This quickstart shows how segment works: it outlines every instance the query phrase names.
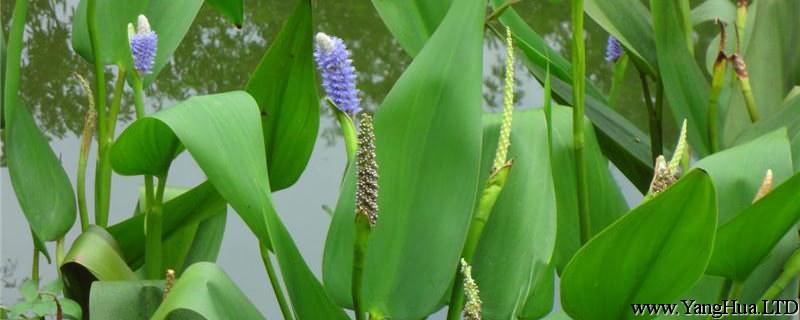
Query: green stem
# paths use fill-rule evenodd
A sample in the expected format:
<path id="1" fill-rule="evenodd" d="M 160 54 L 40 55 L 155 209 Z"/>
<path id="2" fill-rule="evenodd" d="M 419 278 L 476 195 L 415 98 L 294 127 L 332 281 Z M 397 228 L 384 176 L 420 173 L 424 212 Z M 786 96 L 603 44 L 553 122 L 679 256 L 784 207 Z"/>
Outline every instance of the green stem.
<path id="1" fill-rule="evenodd" d="M 730 279 L 726 278 L 723 282 L 721 286 L 717 301 L 720 302 L 727 298 L 727 297 L 730 293 L 733 281 Z"/>
<path id="2" fill-rule="evenodd" d="M 99 169 L 103 166 L 102 162 L 108 147 L 103 139 L 106 135 L 107 123 L 105 69 L 103 63 L 102 53 L 99 48 L 96 5 L 97 0 L 88 0 L 87 9 L 88 31 L 94 58 L 95 78 L 95 94 L 97 114 L 98 150 L 98 157 L 96 167 Z M 97 222 L 102 222 L 103 217 L 107 217 L 108 213 L 107 200 L 109 196 L 109 190 L 105 189 L 102 184 L 103 178 L 101 170 L 97 170 L 95 176 L 95 213 Z"/>
<path id="3" fill-rule="evenodd" d="M 362 212 L 357 212 L 355 219 L 355 234 L 353 260 L 352 278 L 351 287 L 352 292 L 353 308 L 356 320 L 366 320 L 365 315 L 361 303 L 361 292 L 364 263 L 364 258 L 366 254 L 371 226 L 366 214 Z"/>
<path id="4" fill-rule="evenodd" d="M 619 99 L 629 58 L 627 54 L 623 54 L 614 64 L 613 71 L 612 81 L 610 90 L 608 96 L 609 106 L 613 109 L 618 109 L 622 107 L 619 104 Z"/>
<path id="5" fill-rule="evenodd" d="M 510 164 L 499 168 L 489 177 L 483 190 L 471 222 L 465 244 L 462 250 L 461 256 L 468 264 L 472 263 L 474 254 L 476 250 L 484 228 L 490 217 L 493 208 L 500 193 L 504 186 L 511 168 Z M 447 315 L 447 320 L 452 320 L 459 319 L 464 305 L 463 280 L 463 275 L 457 266 L 455 280 L 451 292 L 450 304 Z"/>
<path id="6" fill-rule="evenodd" d="M 57 240 L 56 245 L 56 271 L 60 278 L 61 275 L 61 271 L 60 267 L 63 263 L 64 257 L 64 240 L 63 236 Z"/>
<path id="7" fill-rule="evenodd" d="M 520 2 L 522 0 L 507 0 L 502 4 L 495 9 L 485 20 L 485 24 L 487 24 L 495 19 L 501 15 L 509 8 L 515 4 Z"/>
<path id="8" fill-rule="evenodd" d="M 134 101 L 137 119 L 143 118 L 145 115 L 144 99 L 143 84 L 141 77 L 137 73 L 133 73 L 132 80 L 133 84 L 134 96 Z"/>
<path id="9" fill-rule="evenodd" d="M 280 307 L 281 312 L 285 320 L 292 320 L 293 316 L 290 308 L 289 307 L 276 273 L 269 254 L 269 249 L 265 245 L 261 244 L 259 245 L 262 261 L 265 266 L 273 291 Z"/>
<path id="10" fill-rule="evenodd" d="M 649 127 L 651 143 L 651 162 L 654 162 L 657 157 L 662 154 L 662 143 L 660 125 L 659 117 L 657 113 L 657 108 L 654 103 L 647 79 L 646 74 L 640 71 L 639 74 L 642 87 L 643 95 L 645 102 L 645 106 L 647 110 L 649 122 Z"/>
<path id="11" fill-rule="evenodd" d="M 749 81 L 749 77 L 745 76 L 746 77 L 739 77 L 739 81 L 741 86 L 742 92 L 744 96 L 748 113 L 752 123 L 759 121 L 760 117 L 757 109 L 756 104 Z"/>
<path id="12" fill-rule="evenodd" d="M 350 116 L 340 110 L 334 101 L 333 101 L 328 97 L 326 97 L 326 101 L 329 106 L 336 117 L 342 131 L 345 144 L 346 152 L 348 163 L 352 163 L 356 154 L 358 145 L 357 140 L 357 133 L 353 121 Z"/>
<path id="13" fill-rule="evenodd" d="M 93 113 L 96 111 L 90 109 L 87 115 L 82 136 L 77 175 L 77 200 L 79 209 L 81 228 L 81 232 L 87 232 L 89 225 L 89 217 L 86 198 L 86 173 L 88 154 L 89 154 L 94 126 L 91 122 L 95 121 Z"/>
<path id="14" fill-rule="evenodd" d="M 759 314 L 765 312 L 763 300 L 770 301 L 779 296 L 792 281 L 799 272 L 800 274 L 800 249 L 796 249 L 784 265 L 781 273 L 778 277 L 764 293 L 759 301 L 758 300 L 757 310 Z"/>
<path id="15" fill-rule="evenodd" d="M 105 136 L 100 136 L 99 140 L 103 140 L 104 151 L 102 153 L 100 161 L 99 174 L 100 179 L 99 186 L 101 188 L 103 197 L 99 199 L 100 205 L 100 209 L 96 215 L 96 224 L 105 227 L 108 225 L 108 216 L 109 212 L 112 174 L 111 160 L 109 151 L 113 145 L 116 126 L 116 122 L 120 108 L 121 100 L 124 89 L 126 70 L 118 66 L 118 71 L 111 108 L 106 121 L 108 126 L 105 130 Z"/>
<path id="16" fill-rule="evenodd" d="M 6 55 L 5 72 L 5 77 L 4 88 L 0 88 L 4 91 L 3 97 L 4 119 L 11 122 L 13 118 L 12 112 L 16 106 L 13 100 L 18 99 L 20 72 L 20 63 L 25 25 L 25 20 L 27 13 L 28 0 L 17 0 L 15 4 L 13 16 L 9 31 L 8 44 Z M 7 135 L 7 130 L 3 132 Z"/>
<path id="17" fill-rule="evenodd" d="M 709 100 L 708 111 L 708 131 L 709 141 L 712 153 L 716 153 L 720 150 L 718 134 L 718 106 L 719 98 L 724 82 L 725 69 L 727 60 L 722 52 L 715 62 L 713 70 L 712 85 L 712 89 Z"/>
<path id="18" fill-rule="evenodd" d="M 586 66 L 585 62 L 584 23 L 584 0 L 572 0 L 571 16 L 572 20 L 572 43 L 573 99 L 574 104 L 573 109 L 573 137 L 576 171 L 577 203 L 579 216 L 580 234 L 580 243 L 584 244 L 589 240 L 590 234 L 589 228 L 590 224 L 590 220 L 588 212 L 588 196 L 584 155 L 584 144 L 585 82 L 585 74 Z"/>
<path id="19" fill-rule="evenodd" d="M 145 240 L 145 268 L 147 279 L 161 279 L 163 276 L 162 251 L 162 214 L 163 198 L 166 181 L 166 173 L 158 178 L 158 183 L 157 192 L 153 201 L 148 205 L 145 214 L 146 225 Z"/>
<path id="20" fill-rule="evenodd" d="M 33 250 L 32 265 L 31 274 L 31 278 L 34 282 L 38 283 L 39 279 L 39 269 L 40 255 L 38 249 L 34 246 Z"/>

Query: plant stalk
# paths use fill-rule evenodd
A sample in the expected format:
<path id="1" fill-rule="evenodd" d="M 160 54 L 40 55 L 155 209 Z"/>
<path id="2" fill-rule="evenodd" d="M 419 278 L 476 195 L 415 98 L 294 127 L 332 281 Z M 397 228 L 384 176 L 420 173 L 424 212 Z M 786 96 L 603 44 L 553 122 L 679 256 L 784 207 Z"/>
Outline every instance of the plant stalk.
<path id="1" fill-rule="evenodd" d="M 763 294 L 757 305 L 757 310 L 759 314 L 763 313 L 765 305 L 761 301 L 770 301 L 778 297 L 800 272 L 800 249 L 796 249 L 784 265 L 781 273 L 778 277 Z"/>
<path id="2" fill-rule="evenodd" d="M 280 307 L 281 312 L 284 319 L 288 320 L 292 320 L 293 316 L 290 308 L 289 307 L 276 273 L 269 254 L 269 249 L 265 245 L 261 244 L 259 245 L 262 261 L 265 266 L 271 285 L 277 301 Z"/>
<path id="3" fill-rule="evenodd" d="M 39 251 L 34 245 L 33 252 L 32 263 L 31 276 L 31 280 L 32 280 L 37 283 L 39 282 L 39 268 L 40 258 Z M 18 0 L 21 1 L 26 1 L 24 0 Z"/>
<path id="4" fill-rule="evenodd" d="M 643 92 L 643 96 L 648 114 L 651 143 L 651 161 L 654 163 L 657 157 L 662 154 L 663 144 L 660 116 L 660 106 L 655 105 L 650 89 L 646 74 L 640 71 L 639 74 Z M 661 86 L 659 86 L 659 91 L 658 95 L 661 96 Z M 656 99 L 660 101 L 660 97 Z M 656 103 L 660 105 L 660 102 L 659 102 Z"/>
<path id="5" fill-rule="evenodd" d="M 708 111 L 708 127 L 709 143 L 712 153 L 716 153 L 720 150 L 718 134 L 718 105 L 720 93 L 724 83 L 725 68 L 727 59 L 724 58 L 724 53 L 722 57 L 718 57 L 714 65 L 712 81 L 712 89 L 709 100 Z"/>
<path id="6" fill-rule="evenodd" d="M 124 89 L 126 70 L 118 66 L 118 71 L 111 108 L 106 121 L 108 127 L 105 130 L 105 136 L 101 135 L 98 139 L 103 141 L 104 150 L 100 156 L 99 179 L 99 186 L 103 191 L 103 196 L 100 200 L 100 209 L 96 215 L 96 224 L 105 227 L 108 225 L 108 218 L 110 203 L 110 198 L 112 174 L 110 150 L 113 145 L 116 126 L 116 122 L 120 108 L 121 100 Z"/>
<path id="7" fill-rule="evenodd" d="M 361 290 L 363 278 L 364 262 L 368 246 L 368 240 L 371 229 L 370 223 L 366 213 L 357 211 L 355 219 L 355 234 L 351 288 L 352 292 L 353 308 L 356 320 L 366 320 L 365 314 L 361 302 Z"/>
<path id="8" fill-rule="evenodd" d="M 81 228 L 82 232 L 87 232 L 89 225 L 89 217 L 86 198 L 86 171 L 93 133 L 95 129 L 96 117 L 96 112 L 93 106 L 93 102 L 90 102 L 90 108 L 85 117 L 83 132 L 82 133 L 79 160 L 77 172 L 77 200 L 79 209 Z"/>
<path id="9" fill-rule="evenodd" d="M 104 220 L 107 221 L 110 190 L 105 189 L 102 183 L 103 179 L 102 162 L 108 147 L 103 139 L 106 135 L 107 124 L 105 69 L 103 64 L 102 53 L 99 48 L 98 35 L 97 15 L 96 10 L 97 4 L 97 0 L 88 0 L 87 7 L 87 15 L 88 31 L 94 58 L 95 76 L 95 96 L 97 112 L 98 152 L 98 156 L 96 164 L 97 170 L 95 176 L 95 219 L 98 224 Z"/>
<path id="10" fill-rule="evenodd" d="M 585 62 L 584 23 L 584 0 L 573 0 L 571 9 L 572 27 L 572 43 L 573 99 L 574 104 L 573 109 L 573 140 L 575 157 L 577 193 L 577 203 L 579 216 L 580 234 L 580 243 L 584 244 L 590 239 L 590 221 L 588 203 L 588 197 L 584 149 L 585 138 L 584 133 L 585 93 L 585 73 L 586 67 Z"/>
<path id="11" fill-rule="evenodd" d="M 163 198 L 166 181 L 166 173 L 158 178 L 158 185 L 155 198 L 152 198 L 152 193 L 146 194 L 146 198 L 150 198 L 146 206 L 145 217 L 146 224 L 145 237 L 145 271 L 148 279 L 160 279 L 164 275 L 163 271 L 162 254 L 162 216 Z"/>
<path id="12" fill-rule="evenodd" d="M 466 241 L 462 251 L 461 256 L 468 264 L 472 263 L 475 252 L 484 228 L 490 217 L 491 212 L 498 197 L 504 186 L 512 165 L 509 161 L 509 163 L 498 169 L 489 177 L 483 190 L 470 225 Z M 451 293 L 450 303 L 447 315 L 447 320 L 454 320 L 459 319 L 464 305 L 464 301 L 463 274 L 457 269 L 456 274 Z"/>
<path id="13" fill-rule="evenodd" d="M 625 71 L 626 73 L 629 58 L 627 54 L 623 54 L 614 64 L 613 71 L 612 81 L 610 90 L 608 96 L 608 105 L 613 109 L 618 109 L 622 106 L 619 105 L 619 100 L 624 79 Z"/>
<path id="14" fill-rule="evenodd" d="M 324 99 L 336 117 L 343 134 L 343 138 L 345 143 L 346 153 L 348 164 L 353 162 L 358 148 L 357 133 L 351 117 L 346 113 L 340 110 L 334 101 L 327 97 Z"/>

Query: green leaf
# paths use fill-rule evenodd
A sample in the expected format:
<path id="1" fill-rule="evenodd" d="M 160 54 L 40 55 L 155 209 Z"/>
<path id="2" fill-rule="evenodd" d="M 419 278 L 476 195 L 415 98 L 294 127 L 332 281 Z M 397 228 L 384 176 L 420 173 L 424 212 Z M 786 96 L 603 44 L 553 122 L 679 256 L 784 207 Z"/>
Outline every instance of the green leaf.
<path id="1" fill-rule="evenodd" d="M 718 201 L 719 216 L 718 220 L 720 225 L 726 223 L 751 205 L 756 194 L 768 169 L 772 169 L 774 185 L 778 185 L 792 175 L 793 171 L 791 150 L 785 129 L 779 129 L 747 143 L 716 153 L 697 162 L 695 166 L 701 168 L 707 172 L 713 180 Z"/>
<path id="2" fill-rule="evenodd" d="M 25 301 L 30 302 L 35 301 L 38 297 L 38 286 L 37 282 L 30 279 L 26 279 L 22 284 L 20 288 L 20 291 Z"/>
<path id="3" fill-rule="evenodd" d="M 524 303 L 532 283 L 535 266 L 548 264 L 553 252 L 556 239 L 556 203 L 548 153 L 547 127 L 542 109 L 514 111 L 508 158 L 514 161 L 505 184 L 497 200 L 477 246 L 472 265 L 474 278 L 479 285 L 483 304 L 482 315 L 491 319 L 513 319 Z M 495 156 L 502 119 L 502 114 L 484 114 L 484 131 L 481 173 L 483 182 L 487 180 Z"/>
<path id="4" fill-rule="evenodd" d="M 217 216 L 225 216 L 226 205 L 224 200 L 209 182 L 205 182 L 171 199 L 165 202 L 163 209 L 163 239 L 167 239 L 177 230 L 185 226 L 198 225 L 210 220 Z M 109 227 L 109 233 L 115 238 L 126 261 L 131 267 L 138 268 L 143 264 L 145 235 L 144 230 L 144 214 L 138 214 L 128 219 Z M 182 270 L 182 267 L 175 270 Z"/>
<path id="5" fill-rule="evenodd" d="M 224 16 L 230 22 L 234 24 L 237 28 L 241 28 L 243 24 L 244 18 L 243 0 L 205 0 L 208 4 Z"/>
<path id="6" fill-rule="evenodd" d="M 700 68 L 695 61 L 694 56 L 688 50 L 684 32 L 675 32 L 683 29 L 684 17 L 678 1 L 663 1 L 651 0 L 651 9 L 655 35 L 658 63 L 665 96 L 670 105 L 675 122 L 679 127 L 684 119 L 688 119 L 688 139 L 692 146 L 692 150 L 697 152 L 700 157 L 709 153 L 708 124 L 707 106 L 710 92 L 709 84 Z"/>
<path id="7" fill-rule="evenodd" d="M 750 274 L 767 255 L 784 235 L 794 227 L 800 218 L 800 202 L 796 201 L 797 195 L 800 191 L 800 174 L 795 174 L 792 178 L 782 184 L 766 196 L 720 227 L 711 262 L 708 267 L 708 274 L 725 276 L 737 280 L 745 280 Z"/>
<path id="8" fill-rule="evenodd" d="M 20 60 L 22 48 L 25 17 L 27 9 L 27 1 L 17 1 L 9 36 L 3 99 L 5 126 L 4 133 L 5 153 L 10 180 L 20 206 L 35 236 L 42 240 L 51 241 L 64 237 L 76 220 L 76 205 L 71 183 L 58 158 L 49 145 L 47 139 L 37 126 L 28 109 L 23 105 L 18 96 L 20 83 Z M 46 247 L 43 251 L 47 257 Z"/>
<path id="9" fill-rule="evenodd" d="M 481 113 L 480 102 L 483 26 L 485 0 L 457 0 L 440 26 L 396 83 L 375 114 L 376 151 L 380 177 L 379 216 L 376 228 L 372 231 L 364 267 L 363 296 L 365 309 L 374 314 L 394 318 L 420 318 L 432 312 L 450 285 L 466 235 L 478 187 L 481 145 Z M 339 202 L 329 233 L 323 265 L 327 288 L 340 303 L 347 305 L 350 297 L 349 275 L 352 269 L 353 210 L 339 211 L 352 205 Z M 352 182 L 345 181 L 342 193 L 344 201 L 353 202 Z M 327 283 L 330 275 L 343 278 L 337 282 Z"/>
<path id="10" fill-rule="evenodd" d="M 82 319 L 83 312 L 79 304 L 71 299 L 65 298 L 61 298 L 59 301 L 62 307 L 62 310 L 65 316 L 71 317 L 73 319 Z"/>
<path id="11" fill-rule="evenodd" d="M 630 303 L 663 303 L 677 298 L 689 289 L 701 277 L 710 257 L 716 226 L 716 202 L 710 178 L 700 170 L 693 170 L 675 184 L 652 199 L 646 201 L 592 239 L 580 249 L 564 270 L 561 280 L 561 300 L 563 308 L 570 316 L 580 319 L 631 319 L 636 318 L 631 311 Z"/>
<path id="12" fill-rule="evenodd" d="M 180 315 L 191 315 L 200 316 L 205 319 L 265 319 L 247 297 L 233 282 L 222 269 L 212 263 L 203 262 L 191 265 L 175 283 L 166 298 L 153 315 L 151 319 L 173 319 Z"/>
<path id="13" fill-rule="evenodd" d="M 610 159 L 636 186 L 640 191 L 645 192 L 649 186 L 653 170 L 648 136 L 630 122 L 607 105 L 606 98 L 591 84 L 587 82 L 586 115 L 596 127 L 599 142 L 604 152 Z M 557 52 L 548 46 L 544 39 L 533 30 L 513 8 L 508 8 L 499 18 L 502 23 L 511 28 L 515 46 L 520 49 L 523 54 L 523 61 L 534 76 L 542 82 L 545 77 L 549 66 L 552 76 L 552 89 L 557 97 L 568 104 L 572 102 L 572 79 L 570 63 Z M 491 0 L 492 4 L 495 8 L 503 4 L 506 0 Z"/>
<path id="14" fill-rule="evenodd" d="M 196 262 L 216 262 L 218 256 L 220 251 L 227 220 L 227 212 L 223 212 L 208 219 L 199 224 L 190 247 L 185 256 L 183 265 L 175 270 L 184 270 Z"/>
<path id="15" fill-rule="evenodd" d="M 705 22 L 712 21 L 719 19 L 729 24 L 733 24 L 736 14 L 736 8 L 733 2 L 726 0 L 707 0 L 691 10 L 691 20 L 693 25 L 696 26 Z"/>
<path id="16" fill-rule="evenodd" d="M 99 49 L 103 64 L 121 65 L 127 70 L 133 70 L 131 54 L 127 31 L 128 23 L 135 23 L 138 15 L 143 14 L 148 18 L 151 28 L 158 36 L 157 50 L 152 72 L 144 77 L 144 85 L 152 82 L 163 67 L 167 64 L 191 25 L 203 2 L 202 0 L 147 1 L 127 0 L 96 0 L 97 24 L 98 32 L 97 36 Z M 93 63 L 95 59 L 92 50 L 89 36 L 87 18 L 87 0 L 81 0 L 73 17 L 72 34 L 72 48 L 88 62 Z"/>
<path id="17" fill-rule="evenodd" d="M 537 264 L 534 272 L 534 276 L 532 284 L 534 286 L 530 289 L 523 308 L 518 317 L 523 320 L 534 319 L 539 319 L 551 313 L 553 308 L 555 291 L 555 266 L 551 263 L 546 265 Z"/>
<path id="18" fill-rule="evenodd" d="M 552 141 L 551 162 L 553 173 L 558 216 L 557 222 L 558 228 L 555 253 L 552 259 L 559 273 L 580 247 L 576 184 L 575 183 L 576 170 L 572 132 L 572 109 L 561 106 L 554 106 L 552 117 Z M 608 161 L 600 151 L 591 123 L 587 119 L 584 123 L 585 131 L 585 161 L 587 169 L 587 184 L 593 187 L 594 192 L 589 192 L 590 235 L 597 234 L 620 217 L 628 209 L 621 192 L 608 169 Z"/>
<path id="19" fill-rule="evenodd" d="M 48 298 L 48 300 L 38 300 L 33 303 L 31 310 L 36 315 L 40 317 L 47 315 L 55 314 L 56 308 L 55 302 L 52 299 Z"/>
<path id="20" fill-rule="evenodd" d="M 800 96 L 795 95 L 793 96 L 790 95 L 782 104 L 781 109 L 766 115 L 764 118 L 748 128 L 738 136 L 733 144 L 735 145 L 742 144 L 768 133 L 783 127 L 787 128 L 790 138 L 800 132 Z"/>
<path id="21" fill-rule="evenodd" d="M 450 7 L 453 0 L 441 0 L 437 1 L 417 0 L 372 0 L 372 4 L 394 37 L 411 57 L 416 56 L 422 49 L 430 37 L 435 31 L 444 17 Z"/>
<path id="22" fill-rule="evenodd" d="M 653 28 L 649 19 L 650 14 L 647 8 L 639 1 L 624 2 L 612 0 L 588 0 L 584 11 L 596 22 L 618 40 L 625 48 L 627 53 L 631 55 L 639 69 L 657 77 L 658 73 L 655 43 L 653 36 Z"/>
<path id="23" fill-rule="evenodd" d="M 320 105 L 316 90 L 316 83 L 312 50 L 312 17 L 310 0 L 301 0 L 275 39 L 267 50 L 258 66 L 246 85 L 246 90 L 254 97 L 260 108 L 270 182 L 273 191 L 284 189 L 295 183 L 305 169 L 316 141 L 319 124 Z"/>
<path id="24" fill-rule="evenodd" d="M 263 244 L 271 244 L 279 263 L 281 272 L 298 318 L 318 319 L 323 318 L 346 319 L 344 312 L 330 301 L 323 289 L 306 264 L 289 234 L 277 215 L 273 206 L 269 186 L 263 138 L 257 102 L 245 92 L 236 91 L 226 93 L 195 97 L 132 123 L 120 136 L 111 151 L 112 165 L 118 173 L 129 175 L 166 170 L 175 145 L 182 143 L 206 175 L 214 188 L 233 207 Z M 153 135 L 152 128 L 159 128 L 161 134 Z"/>
<path id="25" fill-rule="evenodd" d="M 164 286 L 164 281 L 156 281 L 148 280 L 144 281 L 139 280 L 135 281 L 102 281 L 94 282 L 91 287 L 89 309 L 89 315 L 90 319 L 150 319 L 162 302 Z"/>
<path id="26" fill-rule="evenodd" d="M 88 230 L 78 236 L 64 258 L 64 262 L 60 268 L 64 281 L 64 294 L 79 303 L 85 310 L 89 310 L 89 299 L 91 284 L 95 281 L 134 280 L 136 276 L 126 264 L 113 237 L 105 230 L 96 226 L 91 226 Z"/>
<path id="27" fill-rule="evenodd" d="M 797 48 L 798 40 L 795 32 L 800 26 L 795 13 L 800 11 L 800 2 L 789 0 L 779 0 L 775 1 L 754 1 L 747 10 L 756 12 L 748 15 L 747 26 L 747 40 L 742 47 L 742 53 L 747 64 L 747 70 L 757 108 L 761 118 L 765 120 L 781 110 L 784 97 L 796 83 L 792 78 L 791 68 L 796 62 L 798 53 Z M 745 103 L 737 83 L 726 115 L 723 139 L 726 145 L 730 145 L 738 135 L 751 126 Z M 796 120 L 792 125 L 797 125 Z"/>

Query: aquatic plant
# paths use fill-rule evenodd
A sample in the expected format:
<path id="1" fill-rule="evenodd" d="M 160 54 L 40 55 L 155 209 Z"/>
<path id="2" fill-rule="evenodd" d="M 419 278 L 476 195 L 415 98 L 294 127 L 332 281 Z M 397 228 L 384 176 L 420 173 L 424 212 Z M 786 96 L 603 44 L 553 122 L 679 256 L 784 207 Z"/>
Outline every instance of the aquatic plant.
<path id="1" fill-rule="evenodd" d="M 689 1 L 651 0 L 648 7 L 638 1 L 571 0 L 570 60 L 566 59 L 518 15 L 516 0 L 372 1 L 374 8 L 412 62 L 371 114 L 362 111 L 352 55 L 342 39 L 314 31 L 314 2 L 299 0 L 246 82 L 242 90 L 198 95 L 148 114 L 145 93 L 171 59 L 204 1 L 82 0 L 73 18 L 72 49 L 93 66 L 93 84 L 76 75 L 88 99 L 78 168 L 64 168 L 18 93 L 31 86 L 20 82 L 27 1 L 16 0 L 8 37 L 2 33 L 3 135 L 11 184 L 31 230 L 33 267 L 18 304 L 0 308 L 0 316 L 51 316 L 89 319 L 165 319 L 189 315 L 205 319 L 264 319 L 264 315 L 217 263 L 229 207 L 252 231 L 280 312 L 284 319 L 348 319 L 348 308 L 357 319 L 423 319 L 446 307 L 448 319 L 539 319 L 549 315 L 579 319 L 623 319 L 660 316 L 653 306 L 670 305 L 690 316 L 699 311 L 673 303 L 682 299 L 710 306 L 734 299 L 759 312 L 772 311 L 755 299 L 795 299 L 800 269 L 795 227 L 800 219 L 798 156 L 800 142 L 797 47 L 790 31 L 798 28 L 800 4 L 792 0 L 722 2 L 709 0 L 691 9 Z M 277 211 L 271 193 L 293 186 L 305 169 L 318 134 L 321 102 L 329 105 L 341 129 L 347 163 L 325 243 L 321 282 L 306 262 Z M 486 36 L 506 43 L 502 113 L 484 112 L 481 101 Z M 602 70 L 613 68 L 612 88 L 606 96 L 587 75 L 585 13 L 609 33 Z M 143 187 L 133 216 L 109 222 L 112 174 L 140 177 Z M 544 108 L 514 109 L 514 60 L 544 85 Z M 184 152 L 195 161 L 207 180 L 193 187 L 172 186 L 168 174 L 175 158 Z M 641 94 L 642 101 L 624 101 L 644 109 L 646 133 L 619 111 L 621 91 Z M 235 27 L 245 27 L 243 1 L 207 1 Z M 716 21 L 720 30 L 705 49 L 695 38 L 697 26 Z M 43 288 L 39 282 L 40 257 L 54 264 L 61 277 Z M 132 100 L 137 118 L 117 135 L 119 112 Z M 87 196 L 86 173 L 91 150 L 96 150 L 94 197 Z M 64 239 L 80 213 L 80 234 L 71 242 Z M 630 86 L 625 77 L 629 61 L 642 86 Z M 624 197 L 618 182 L 626 180 L 640 193 Z M 666 131 L 665 115 L 671 115 L 679 132 Z M 106 95 L 106 73 L 115 79 L 111 96 Z M 78 169 L 76 193 L 66 170 Z M 369 44 L 358 43 L 355 50 L 369 50 Z M 56 242 L 52 258 L 46 242 Z M 710 59 L 696 61 L 702 49 Z M 734 315 L 727 309 L 713 316 Z"/>

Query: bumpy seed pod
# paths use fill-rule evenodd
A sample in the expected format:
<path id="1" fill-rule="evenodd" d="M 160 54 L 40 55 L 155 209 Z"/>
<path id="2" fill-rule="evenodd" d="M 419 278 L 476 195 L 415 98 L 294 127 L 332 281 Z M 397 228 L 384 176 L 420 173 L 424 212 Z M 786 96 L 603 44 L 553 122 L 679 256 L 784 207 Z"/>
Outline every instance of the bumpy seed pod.
<path id="1" fill-rule="evenodd" d="M 371 225 L 375 226 L 378 216 L 378 167 L 376 159 L 374 142 L 375 140 L 371 116 L 367 114 L 363 114 L 360 118 L 360 127 L 358 137 L 358 150 L 356 158 L 357 174 L 356 205 L 357 212 L 366 215 Z"/>

